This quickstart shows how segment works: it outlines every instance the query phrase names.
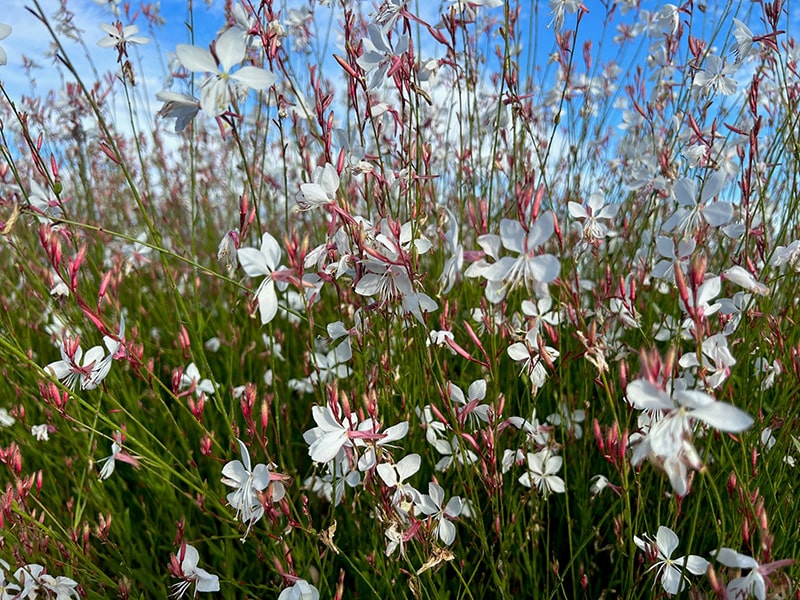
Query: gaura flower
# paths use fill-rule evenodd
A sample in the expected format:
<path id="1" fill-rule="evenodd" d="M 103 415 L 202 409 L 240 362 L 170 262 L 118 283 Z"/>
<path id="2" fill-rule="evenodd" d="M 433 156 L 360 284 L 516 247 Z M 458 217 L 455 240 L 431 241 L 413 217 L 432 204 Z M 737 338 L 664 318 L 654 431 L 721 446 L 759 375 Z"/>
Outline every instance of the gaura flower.
<path id="1" fill-rule="evenodd" d="M 306 581 L 298 578 L 292 586 L 283 590 L 278 596 L 278 600 L 319 600 L 319 593 L 317 589 Z"/>
<path id="2" fill-rule="evenodd" d="M 351 412 L 345 413 L 337 402 L 333 407 L 329 405 L 312 407 L 312 415 L 317 426 L 305 432 L 303 436 L 309 447 L 309 456 L 315 463 L 327 463 L 335 458 L 345 446 L 352 447 L 351 438 L 358 425 L 358 417 Z"/>
<path id="3" fill-rule="evenodd" d="M 527 462 L 528 470 L 519 478 L 519 482 L 526 487 L 536 487 L 542 495 L 546 497 L 551 493 L 565 493 L 565 483 L 556 473 L 561 469 L 563 462 L 562 457 L 552 454 L 548 448 L 546 448 L 536 453 L 527 453 Z"/>
<path id="4" fill-rule="evenodd" d="M 729 598 L 748 598 L 752 595 L 759 600 L 765 600 L 767 587 L 772 585 L 769 579 L 770 574 L 777 569 L 794 564 L 794 559 L 785 559 L 761 565 L 752 557 L 736 552 L 732 549 L 723 547 L 717 552 L 711 552 L 719 562 L 728 567 L 740 569 L 751 569 L 747 574 L 730 580 L 727 585 L 727 593 Z"/>
<path id="5" fill-rule="evenodd" d="M 137 25 L 123 26 L 119 21 L 113 25 L 102 23 L 99 25 L 108 35 L 98 40 L 97 45 L 104 48 L 116 47 L 121 48 L 121 52 L 125 54 L 125 45 L 129 43 L 138 44 L 146 44 L 150 42 L 149 38 L 135 35 L 139 30 Z"/>
<path id="6" fill-rule="evenodd" d="M 378 474 L 388 489 L 395 488 L 392 497 L 392 504 L 401 508 L 406 503 L 410 501 L 415 502 L 419 500 L 420 496 L 419 492 L 412 486 L 405 481 L 420 470 L 421 458 L 417 453 L 406 456 L 395 464 L 387 463 L 379 463 L 376 468 Z"/>
<path id="7" fill-rule="evenodd" d="M 224 113 L 230 103 L 244 97 L 249 89 L 259 90 L 272 86 L 278 78 L 273 73 L 254 66 L 245 66 L 231 73 L 231 69 L 243 61 L 246 53 L 246 41 L 238 28 L 230 28 L 216 40 L 214 49 L 222 68 L 217 66 L 217 59 L 207 50 L 190 45 L 180 44 L 176 46 L 176 53 L 182 65 L 189 70 L 195 72 L 207 72 L 211 74 L 200 84 L 201 93 L 200 104 L 203 111 L 210 116 L 215 117 Z"/>
<path id="8" fill-rule="evenodd" d="M 5 407 L 1 407 L 0 410 L 0 427 L 8 427 L 12 425 L 16 422 L 15 418 L 11 415 Z"/>
<path id="9" fill-rule="evenodd" d="M 182 389 L 193 388 L 195 393 L 198 397 L 204 393 L 210 395 L 215 393 L 213 382 L 208 379 L 202 378 L 196 364 L 191 362 L 181 376 L 180 385 Z"/>
<path id="10" fill-rule="evenodd" d="M 228 463 L 222 469 L 222 483 L 236 489 L 227 495 L 228 502 L 236 511 L 236 518 L 247 524 L 247 534 L 254 523 L 264 515 L 264 508 L 259 494 L 267 489 L 272 481 L 269 499 L 273 502 L 279 502 L 285 495 L 285 489 L 283 485 L 278 479 L 280 475 L 273 476 L 267 466 L 263 464 L 258 464 L 252 469 L 249 453 L 244 443 L 237 439 L 240 449 L 242 460 L 235 460 Z"/>
<path id="11" fill-rule="evenodd" d="M 116 460 L 129 464 L 135 468 L 139 468 L 139 463 L 138 458 L 122 450 L 123 436 L 118 430 L 114 435 L 114 440 L 111 447 L 112 451 L 111 455 L 100 460 L 99 463 L 104 463 L 100 471 L 99 476 L 101 480 L 106 480 L 112 475 L 115 469 Z"/>
<path id="12" fill-rule="evenodd" d="M 237 252 L 238 260 L 246 274 L 250 277 L 266 276 L 255 292 L 258 303 L 262 324 L 268 323 L 277 315 L 278 303 L 273 274 L 277 267 L 281 257 L 281 250 L 276 240 L 268 233 L 263 233 L 260 250 L 252 248 L 240 248 Z"/>
<path id="13" fill-rule="evenodd" d="M 702 468 L 702 462 L 693 444 L 694 431 L 700 422 L 717 430 L 729 433 L 737 433 L 748 429 L 753 423 L 753 418 L 743 411 L 729 404 L 717 401 L 713 396 L 696 390 L 678 390 L 670 394 L 644 379 L 636 379 L 626 387 L 626 399 L 635 408 L 643 411 L 650 424 L 644 428 L 646 434 L 634 444 L 631 462 L 636 466 L 648 457 L 660 464 L 669 477 L 675 492 L 682 496 L 688 492 L 688 467 L 698 470 Z"/>
<path id="14" fill-rule="evenodd" d="M 427 516 L 431 517 L 435 524 L 434 533 L 442 543 L 449 546 L 456 539 L 456 528 L 450 519 L 455 519 L 461 514 L 463 506 L 462 499 L 458 496 L 451 497 L 445 506 L 444 502 L 445 492 L 441 486 L 434 482 L 429 482 L 429 494 L 421 495 L 416 505 L 417 509 Z"/>
<path id="15" fill-rule="evenodd" d="M 196 98 L 188 94 L 174 92 L 169 90 L 162 90 L 156 94 L 156 98 L 164 103 L 156 115 L 162 118 L 176 118 L 174 131 L 177 132 L 183 131 L 194 118 L 200 110 L 200 101 Z"/>
<path id="16" fill-rule="evenodd" d="M 300 191 L 296 198 L 298 208 L 303 211 L 308 210 L 333 203 L 335 200 L 335 195 L 339 187 L 340 179 L 336 169 L 331 163 L 326 163 L 324 167 L 317 167 L 314 172 L 312 182 L 300 184 Z"/>
<path id="17" fill-rule="evenodd" d="M 199 592 L 218 592 L 220 588 L 218 576 L 210 573 L 196 565 L 199 563 L 199 554 L 195 548 L 184 542 L 177 556 L 173 554 L 170 555 L 170 571 L 172 576 L 183 580 L 173 584 L 171 597 L 176 598 L 182 598 L 190 586 L 195 583 L 195 595 Z"/>
<path id="18" fill-rule="evenodd" d="M 78 339 L 64 338 L 60 346 L 61 360 L 49 363 L 44 369 L 73 391 L 79 382 L 81 389 L 95 389 L 107 372 L 103 348 L 99 346 L 94 346 L 84 354 Z"/>
<path id="19" fill-rule="evenodd" d="M 638 547 L 653 557 L 655 562 L 647 571 L 657 569 L 657 575 L 666 593 L 670 595 L 677 594 L 685 589 L 688 578 L 682 575 L 684 570 L 695 575 L 701 575 L 707 571 L 709 563 L 700 556 L 694 555 L 672 559 L 672 554 L 677 548 L 680 539 L 672 530 L 664 526 L 660 526 L 654 540 L 644 535 L 644 539 L 634 536 L 634 542 Z"/>
<path id="20" fill-rule="evenodd" d="M 39 424 L 31 426 L 31 434 L 39 441 L 49 441 L 49 430 L 47 424 Z"/>

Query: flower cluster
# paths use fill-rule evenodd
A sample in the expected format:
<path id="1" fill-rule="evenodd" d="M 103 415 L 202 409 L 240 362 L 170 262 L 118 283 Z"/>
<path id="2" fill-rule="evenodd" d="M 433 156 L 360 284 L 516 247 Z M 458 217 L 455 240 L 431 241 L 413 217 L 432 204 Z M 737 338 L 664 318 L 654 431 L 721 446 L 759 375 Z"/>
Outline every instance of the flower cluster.
<path id="1" fill-rule="evenodd" d="M 44 595 L 48 597 L 54 597 L 60 600 L 79 599 L 81 596 L 78 589 L 78 582 L 68 577 L 50 575 L 42 565 L 34 563 L 24 565 L 15 570 L 12 574 L 8 563 L 0 558 L 0 593 L 3 598 L 22 600 L 27 599 L 33 600 Z"/>

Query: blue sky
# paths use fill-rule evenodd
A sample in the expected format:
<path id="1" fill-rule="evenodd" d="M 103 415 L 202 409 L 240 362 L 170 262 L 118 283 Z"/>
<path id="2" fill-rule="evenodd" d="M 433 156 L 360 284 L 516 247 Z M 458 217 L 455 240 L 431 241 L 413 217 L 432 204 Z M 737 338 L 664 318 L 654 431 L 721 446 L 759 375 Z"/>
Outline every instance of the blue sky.
<path id="1" fill-rule="evenodd" d="M 49 59 L 45 58 L 50 42 L 43 28 L 24 7 L 32 4 L 32 0 L 5 0 L 1 20 L 13 28 L 12 36 L 3 42 L 9 56 L 9 64 L 0 74 L 8 90 L 24 92 L 29 89 L 27 78 L 21 67 L 23 54 L 44 67 L 34 73 L 41 91 L 62 86 L 50 67 Z M 105 34 L 100 28 L 100 23 L 111 23 L 114 19 L 110 9 L 93 0 L 69 0 L 67 5 L 74 14 L 73 22 L 84 34 L 84 40 L 100 73 L 114 68 L 114 51 L 100 52 L 95 42 Z M 156 33 L 162 54 L 172 51 L 175 44 L 191 42 L 187 24 L 189 20 L 188 1 L 166 0 L 161 3 L 161 13 L 168 23 Z M 205 47 L 213 40 L 224 21 L 224 0 L 213 0 L 209 5 L 202 0 L 195 0 L 193 17 L 196 44 Z M 537 53 L 537 62 L 542 63 L 553 47 L 553 31 L 547 28 L 551 18 L 547 2 L 541 2 L 537 12 L 538 17 L 534 22 L 530 18 L 530 9 L 523 12 L 520 22 L 524 25 L 535 23 L 537 35 L 528 34 L 529 48 Z M 597 0 L 586 0 L 589 13 L 584 17 L 579 30 L 579 43 L 592 39 L 594 49 L 598 47 L 605 9 Z M 416 2 L 412 0 L 409 5 L 412 11 L 434 23 L 438 20 L 439 2 Z M 83 56 L 84 51 L 77 43 L 66 43 L 67 51 L 79 67 L 88 66 Z M 151 66 L 155 60 L 160 61 L 155 43 L 139 50 L 143 60 Z M 39 0 L 45 13 L 52 14 L 58 10 L 59 0 Z M 612 30 L 607 40 L 603 54 L 608 57 L 612 56 L 611 40 Z M 329 8 L 317 7 L 318 15 L 333 14 Z M 568 16 L 566 22 L 570 28 L 574 22 L 574 16 Z M 322 33 L 328 23 L 316 23 Z M 374 2 L 365 0 L 361 3 L 370 8 Z M 144 30 L 144 20 L 140 17 L 136 21 Z M 502 15 L 502 9 L 493 9 L 494 14 Z M 130 21 L 123 15 L 121 19 L 126 26 Z M 533 48 L 534 39 L 539 42 L 539 48 Z M 285 2 L 289 7 L 301 2 Z M 650 2 L 654 7 L 664 3 Z"/>
<path id="2" fill-rule="evenodd" d="M 31 93 L 31 87 L 23 67 L 23 56 L 32 60 L 40 67 L 33 70 L 37 95 L 45 95 L 47 91 L 61 88 L 63 83 L 50 55 L 51 39 L 45 28 L 25 7 L 33 7 L 33 0 L 4 0 L 0 21 L 12 26 L 12 34 L 0 43 L 8 53 L 8 64 L 0 70 L 0 78 L 12 98 Z M 83 34 L 83 41 L 98 72 L 116 71 L 116 51 L 98 47 L 96 42 L 107 34 L 100 28 L 101 23 L 112 24 L 115 19 L 109 8 L 91 0 L 68 0 L 67 6 L 74 15 L 72 22 Z M 185 24 L 187 20 L 186 2 L 167 0 L 162 3 L 162 13 L 168 24 L 157 32 L 160 49 L 153 43 L 137 48 L 144 63 L 151 67 L 162 62 L 158 51 L 165 56 L 167 52 L 173 51 L 175 43 L 189 43 L 189 33 Z M 207 43 L 213 39 L 215 32 L 224 22 L 224 0 L 214 0 L 209 7 L 201 0 L 195 10 L 197 38 Z M 76 41 L 61 35 L 66 52 L 82 73 L 90 74 L 91 70 L 84 48 Z M 59 9 L 59 0 L 38 0 L 46 15 L 54 15 Z M 135 21 L 140 27 L 140 33 L 148 37 L 153 37 L 145 30 L 146 24 L 141 16 Z M 121 20 L 125 26 L 131 22 L 123 15 Z"/>
<path id="3" fill-rule="evenodd" d="M 7 51 L 9 64 L 0 69 L 0 78 L 12 99 L 31 92 L 31 87 L 22 65 L 23 54 L 42 67 L 32 71 L 36 82 L 35 92 L 39 97 L 64 86 L 63 75 L 53 65 L 53 59 L 48 56 L 50 40 L 45 28 L 25 9 L 34 0 L 5 0 L 0 20 L 12 26 L 12 35 L 0 43 Z M 145 72 L 139 90 L 143 100 L 151 103 L 147 110 L 152 114 L 159 108 L 154 95 L 164 87 L 169 71 L 165 61 L 178 43 L 190 43 L 188 2 L 180 0 L 162 0 L 161 6 L 166 25 L 155 32 L 155 36 L 147 31 L 144 19 L 140 16 L 135 21 L 140 27 L 142 35 L 156 38 L 150 44 L 131 49 L 131 58 L 138 73 Z M 84 46 L 61 35 L 66 51 L 81 73 L 91 75 L 91 68 L 86 52 L 99 73 L 118 72 L 115 50 L 97 47 L 97 41 L 106 35 L 99 25 L 115 21 L 111 9 L 93 0 L 68 0 L 67 5 L 74 14 L 73 23 L 83 34 Z M 519 37 L 524 43 L 521 69 L 524 75 L 529 57 L 534 56 L 537 64 L 546 65 L 548 56 L 554 49 L 554 33 L 548 26 L 551 16 L 547 1 L 527 4 L 523 1 L 522 6 L 534 7 L 538 5 L 537 18 L 531 19 L 531 8 L 523 11 L 519 22 L 524 28 L 535 29 Z M 584 16 L 578 30 L 578 48 L 591 41 L 596 66 L 617 54 L 613 39 L 616 24 L 621 20 L 633 23 L 633 14 L 615 18 L 614 25 L 603 34 L 604 6 L 599 0 L 584 0 L 589 12 Z M 206 48 L 224 24 L 224 0 L 194 0 L 194 44 Z M 410 0 L 409 9 L 436 24 L 441 3 L 419 0 Z M 720 22 L 727 32 L 732 19 L 730 14 L 724 16 L 716 13 L 718 3 L 711 3 L 705 12 L 707 22 L 698 25 L 712 27 Z M 322 20 L 317 22 L 318 40 L 324 39 L 328 24 L 324 19 L 329 15 L 338 20 L 340 10 L 317 6 L 317 14 Z M 739 16 L 752 24 L 754 32 L 764 31 L 756 13 L 747 17 L 744 11 L 756 11 L 758 6 L 748 1 L 740 4 Z M 336 33 L 338 26 L 334 25 L 324 64 L 340 72 L 331 57 L 338 44 Z M 60 0 L 39 0 L 46 14 L 52 14 L 58 10 Z M 286 8 L 304 4 L 298 0 L 274 3 Z M 579 50 L 575 63 L 578 72 L 585 70 Z M 664 2 L 643 2 L 644 6 L 657 10 Z M 368 13 L 378 0 L 362 0 Z M 567 28 L 574 27 L 575 15 L 566 15 Z M 421 55 L 434 52 L 435 45 L 422 49 Z M 502 9 L 491 10 L 502 22 Z M 130 24 L 130 19 L 123 15 L 121 19 L 124 25 Z M 601 46 L 600 61 L 596 56 Z M 645 56 L 639 56 L 638 61 L 643 62 Z"/>

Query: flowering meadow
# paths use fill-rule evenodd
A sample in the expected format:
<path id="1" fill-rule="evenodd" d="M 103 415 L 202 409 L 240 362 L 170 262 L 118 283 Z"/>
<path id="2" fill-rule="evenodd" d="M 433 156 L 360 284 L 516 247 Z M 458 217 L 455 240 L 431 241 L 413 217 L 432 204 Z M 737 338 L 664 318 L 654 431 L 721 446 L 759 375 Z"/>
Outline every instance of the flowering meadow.
<path id="1" fill-rule="evenodd" d="M 0 598 L 501 598 L 800 598 L 800 465 L 800 47 L 792 34 L 800 16 L 782 1 L 653 3 L 636 0 L 444 0 L 252 0 L 171 2 L 173 13 L 152 2 L 24 0 L 12 26 L 0 24 L 0 510 Z M 46 40 L 48 50 L 31 56 L 30 40 Z"/>

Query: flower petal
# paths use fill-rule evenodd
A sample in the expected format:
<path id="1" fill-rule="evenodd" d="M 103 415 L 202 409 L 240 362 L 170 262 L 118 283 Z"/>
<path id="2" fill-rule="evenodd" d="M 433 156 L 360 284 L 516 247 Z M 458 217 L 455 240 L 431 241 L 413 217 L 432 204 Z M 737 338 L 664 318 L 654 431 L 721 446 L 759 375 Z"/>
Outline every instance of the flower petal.
<path id="1" fill-rule="evenodd" d="M 251 469 L 251 462 L 249 452 L 245 444 L 241 440 L 237 438 L 237 442 L 239 446 L 240 452 L 241 457 L 242 455 L 242 463 L 245 470 L 249 472 Z"/>
<path id="2" fill-rule="evenodd" d="M 690 415 L 694 418 L 699 419 L 718 430 L 731 433 L 740 432 L 745 430 L 752 426 L 754 419 L 747 413 L 731 405 L 721 402 L 714 402 L 713 404 L 690 411 Z"/>
<path id="3" fill-rule="evenodd" d="M 679 545 L 679 537 L 669 528 L 664 526 L 660 526 L 656 535 L 656 539 L 659 551 L 663 556 L 665 558 L 670 558 Z"/>
<path id="4" fill-rule="evenodd" d="M 242 268 L 249 277 L 256 277 L 270 274 L 271 270 L 263 253 L 253 248 L 240 248 L 237 252 L 237 257 Z"/>
<path id="5" fill-rule="evenodd" d="M 218 68 L 216 62 L 209 51 L 195 46 L 183 44 L 177 44 L 175 51 L 177 56 L 182 65 L 187 69 L 194 72 L 205 72 L 218 73 Z"/>
<path id="6" fill-rule="evenodd" d="M 261 90 L 272 86 L 277 80 L 277 76 L 273 73 L 257 67 L 249 66 L 245 66 L 234 73 L 230 75 L 231 78 L 240 82 L 253 90 Z"/>
<path id="7" fill-rule="evenodd" d="M 258 293 L 258 300 L 260 313 L 262 324 L 266 324 L 272 321 L 277 313 L 278 305 L 277 295 L 275 291 L 275 285 L 271 277 L 265 280 L 260 287 Z"/>
<path id="8" fill-rule="evenodd" d="M 238 64 L 244 59 L 246 48 L 246 41 L 239 28 L 230 28 L 221 35 L 217 40 L 214 47 L 215 52 L 219 59 L 225 73 L 227 73 L 233 66 Z"/>
<path id="9" fill-rule="evenodd" d="M 264 233 L 262 237 L 262 241 L 260 250 L 266 259 L 266 263 L 270 270 L 271 271 L 277 267 L 281 258 L 281 249 L 274 237 L 268 233 Z"/>

